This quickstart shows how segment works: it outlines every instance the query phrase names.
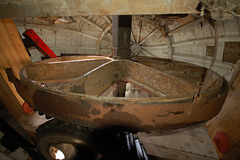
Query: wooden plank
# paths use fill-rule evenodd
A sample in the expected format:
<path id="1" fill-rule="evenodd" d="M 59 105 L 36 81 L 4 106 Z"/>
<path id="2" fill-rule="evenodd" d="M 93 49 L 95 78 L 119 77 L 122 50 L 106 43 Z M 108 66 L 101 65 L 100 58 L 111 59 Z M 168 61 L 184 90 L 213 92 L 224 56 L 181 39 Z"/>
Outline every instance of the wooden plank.
<path id="1" fill-rule="evenodd" d="M 141 141 L 149 154 L 155 156 L 164 158 L 168 159 L 181 160 L 185 160 L 189 159 L 194 160 L 207 160 L 218 159 L 218 156 L 214 146 L 212 143 L 207 131 L 205 127 L 203 126 L 198 126 L 194 127 L 191 127 L 183 129 L 176 130 L 171 134 L 165 133 L 148 133 L 138 132 L 137 136 Z"/>
<path id="2" fill-rule="evenodd" d="M 181 41 L 179 33 L 175 33 L 171 36 L 173 37 L 173 42 L 177 42 Z"/>
<path id="3" fill-rule="evenodd" d="M 194 55 L 202 56 L 206 56 L 206 49 L 205 45 L 201 45 L 197 44 L 196 45 L 192 45 L 191 48 L 191 54 Z"/>
<path id="4" fill-rule="evenodd" d="M 196 19 L 195 18 L 192 14 L 190 14 L 185 17 L 177 19 L 177 23 L 181 26 L 188 24 Z"/>
<path id="5" fill-rule="evenodd" d="M 184 46 L 200 44 L 213 45 L 214 43 L 214 38 L 199 38 L 199 39 L 183 41 L 178 42 L 174 42 L 172 45 L 172 47 L 180 47 Z M 219 43 L 228 42 L 239 42 L 240 40 L 240 36 L 235 36 L 237 37 L 223 37 L 219 38 Z M 142 48 L 149 49 L 158 49 L 167 48 L 166 44 L 162 45 L 158 45 L 146 46 L 142 46 Z"/>
<path id="6" fill-rule="evenodd" d="M 112 23 L 107 26 L 109 27 L 106 27 L 99 37 L 98 40 L 96 48 L 96 54 L 99 54 L 99 51 L 101 43 L 104 37 L 109 30 L 112 29 Z"/>
<path id="7" fill-rule="evenodd" d="M 90 1 L 82 0 L 70 0 L 72 1 L 62 0 L 63 1 L 55 0 L 48 1 L 44 0 L 43 1 L 35 0 L 24 0 L 18 1 L 8 0 L 0 1 L 0 18 L 23 17 L 49 17 L 64 16 L 87 15 L 131 15 L 138 14 L 136 15 L 151 14 L 160 14 L 179 13 L 199 13 L 196 8 L 200 0 L 184 0 L 186 1 L 178 0 L 161 0 L 161 3 L 157 0 L 131 0 L 117 1 L 95 0 L 88 0 Z"/>
<path id="8" fill-rule="evenodd" d="M 83 21 L 90 25 L 94 26 L 95 28 L 101 31 L 103 31 L 103 29 L 99 26 L 95 24 L 95 23 L 81 16 L 79 18 Z M 94 18 L 93 20 L 94 22 L 97 17 L 98 19 L 98 16 L 94 16 Z"/>
<path id="9" fill-rule="evenodd" d="M 202 33 L 203 34 L 205 38 L 212 37 L 214 36 L 211 31 L 211 24 L 210 26 L 209 22 L 205 21 L 203 23 L 202 29 L 201 27 Z"/>
<path id="10" fill-rule="evenodd" d="M 16 23 L 17 27 L 23 27 L 34 28 L 34 30 L 37 34 L 39 33 L 35 31 L 35 30 L 39 28 L 43 29 L 54 30 L 59 31 L 57 30 L 62 30 L 73 34 L 77 34 L 77 35 L 86 37 L 94 40 L 98 40 L 98 38 L 94 36 L 90 35 L 86 33 L 81 32 L 78 30 L 71 29 L 65 28 L 56 27 L 44 25 L 39 24 L 35 24 L 21 23 Z"/>
<path id="11" fill-rule="evenodd" d="M 173 34 L 185 29 L 196 25 L 205 21 L 204 18 L 198 18 L 200 19 L 196 19 L 196 20 L 184 25 L 177 28 L 173 30 L 168 33 L 169 35 L 173 35 Z"/>
<path id="12" fill-rule="evenodd" d="M 240 102 L 240 98 L 239 100 L 240 94 L 240 72 L 239 72 L 237 77 L 234 82 L 230 90 L 222 109 L 218 115 L 208 122 L 206 126 L 208 130 L 208 132 L 212 140 L 217 131 L 222 131 L 226 133 L 229 136 L 232 149 L 232 151 L 230 150 L 228 153 L 224 154 L 220 152 L 218 152 L 220 158 L 224 158 L 222 157 L 228 158 L 231 156 L 236 156 L 236 157 L 232 157 L 229 159 L 237 159 L 237 155 L 238 156 L 239 156 L 239 152 L 237 152 L 233 153 L 233 151 L 239 150 L 240 148 L 239 144 L 240 142 L 240 131 L 239 133 L 240 125 L 240 108 L 239 110 Z"/>
<path id="13" fill-rule="evenodd" d="M 181 30 L 180 32 L 179 30 L 179 34 L 181 38 L 179 38 L 183 41 L 186 41 L 187 39 L 187 35 L 185 30 Z"/>
<path id="14" fill-rule="evenodd" d="M 236 18 L 235 16 L 233 20 L 225 20 L 224 23 L 224 28 L 225 36 L 229 36 L 234 35 L 232 36 L 236 35 L 239 35 L 239 30 L 238 32 L 239 28 L 237 16 Z"/>
<path id="15" fill-rule="evenodd" d="M 5 71 L 6 68 L 12 68 L 16 76 L 19 78 L 19 70 L 24 66 L 30 63 L 30 59 L 26 50 L 23 44 L 16 27 L 12 19 L 4 19 L 0 20 L 0 74 L 0 84 L 1 86 L 0 99 L 14 117 L 15 119 L 19 119 L 22 114 L 23 116 L 23 113 L 21 107 L 24 101 L 22 99 L 17 93 L 13 84 L 9 82 L 6 74 Z"/>
<path id="16" fill-rule="evenodd" d="M 187 38 L 187 40 L 193 39 L 197 39 L 196 38 L 194 31 L 194 27 L 190 27 L 186 29 L 185 30 Z"/>
<path id="17" fill-rule="evenodd" d="M 110 19 L 106 16 L 103 16 L 103 17 L 110 25 L 112 23 Z"/>
<path id="18" fill-rule="evenodd" d="M 1 102 L 5 105 L 9 112 L 13 115 L 15 119 L 18 119 L 24 114 L 21 108 L 21 106 L 23 103 L 23 101 L 19 95 L 17 95 L 17 93 L 13 84 L 9 82 L 8 81 L 7 76 L 2 68 L 1 67 L 0 76 L 0 83 L 1 87 L 0 98 Z"/>
<path id="19" fill-rule="evenodd" d="M 202 32 L 202 24 L 203 26 L 202 22 L 193 26 L 194 28 L 194 32 L 196 39 L 203 38 L 204 36 Z"/>

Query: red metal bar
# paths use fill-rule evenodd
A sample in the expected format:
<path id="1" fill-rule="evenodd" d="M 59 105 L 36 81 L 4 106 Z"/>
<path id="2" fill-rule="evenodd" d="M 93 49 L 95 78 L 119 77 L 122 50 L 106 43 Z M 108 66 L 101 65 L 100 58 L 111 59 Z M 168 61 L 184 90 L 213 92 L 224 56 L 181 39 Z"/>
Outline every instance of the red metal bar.
<path id="1" fill-rule="evenodd" d="M 27 30 L 22 34 L 26 37 L 29 37 L 45 54 L 51 58 L 57 57 L 55 53 L 49 48 L 39 36 L 35 33 L 33 29 L 29 29 Z"/>

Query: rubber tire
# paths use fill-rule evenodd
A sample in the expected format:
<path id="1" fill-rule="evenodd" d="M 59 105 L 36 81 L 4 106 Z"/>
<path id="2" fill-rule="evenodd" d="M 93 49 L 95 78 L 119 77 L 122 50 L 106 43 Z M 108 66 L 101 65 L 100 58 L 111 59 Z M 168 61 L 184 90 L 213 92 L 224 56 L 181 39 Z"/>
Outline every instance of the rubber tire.
<path id="1" fill-rule="evenodd" d="M 62 147 L 56 147 L 65 153 L 65 160 L 83 159 L 90 160 L 95 160 L 97 156 L 102 155 L 101 160 L 113 160 L 111 159 L 120 160 L 148 160 L 147 155 L 143 157 L 138 153 L 146 154 L 144 147 L 140 143 L 138 139 L 137 139 L 141 148 L 137 150 L 135 142 L 136 138 L 135 139 L 132 133 L 127 134 L 127 135 L 123 132 L 120 134 L 106 130 L 104 131 L 77 125 L 71 123 L 53 119 L 39 126 L 36 132 L 36 141 L 37 147 L 41 154 L 48 160 L 53 160 L 49 150 L 51 146 L 55 146 L 63 143 L 73 145 L 72 149 L 70 150 L 65 148 L 63 144 Z M 129 137 L 126 140 L 126 136 Z M 129 147 L 132 150 L 128 150 Z M 131 142 L 129 141 L 131 138 Z"/>
<path id="2" fill-rule="evenodd" d="M 95 156 L 96 158 L 97 153 L 101 152 L 101 146 L 96 144 L 94 138 L 93 140 L 94 135 L 98 135 L 98 132 L 96 130 L 81 126 L 53 119 L 39 126 L 37 130 L 36 131 L 36 141 L 37 147 L 40 152 L 47 160 L 51 160 L 54 159 L 49 152 L 50 146 L 55 145 L 61 144 L 62 143 L 71 144 L 74 146 L 75 150 L 76 151 L 64 152 L 65 158 L 65 160 L 84 159 L 90 159 L 88 160 L 94 159 Z M 59 148 L 57 149 L 63 150 L 63 148 Z"/>

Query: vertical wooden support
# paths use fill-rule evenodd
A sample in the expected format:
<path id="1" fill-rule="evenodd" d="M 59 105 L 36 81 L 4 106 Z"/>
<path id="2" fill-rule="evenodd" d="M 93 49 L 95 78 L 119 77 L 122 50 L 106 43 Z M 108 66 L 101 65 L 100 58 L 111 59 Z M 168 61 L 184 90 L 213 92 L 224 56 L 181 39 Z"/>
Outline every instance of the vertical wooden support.
<path id="1" fill-rule="evenodd" d="M 130 46 L 131 30 L 132 16 L 126 15 L 122 16 L 113 16 L 113 50 L 114 58 L 126 59 L 130 59 Z"/>
<path id="2" fill-rule="evenodd" d="M 132 16 L 127 15 L 121 16 L 115 15 L 117 16 L 113 16 L 113 54 L 114 58 L 119 59 L 130 59 L 131 57 L 131 50 L 130 46 L 131 32 Z M 118 82 L 114 85 L 113 90 L 113 96 L 116 97 L 125 97 L 126 85 L 128 83 L 124 82 Z"/>
<path id="3" fill-rule="evenodd" d="M 24 66 L 30 63 L 30 59 L 26 50 L 19 35 L 18 31 L 12 19 L 4 19 L 0 20 L 0 55 L 0 86 L 1 84 L 0 98 L 1 102 L 6 106 L 9 111 L 14 117 L 17 121 L 20 117 L 20 116 L 24 114 L 21 108 L 22 105 L 24 101 L 23 100 L 17 93 L 13 84 L 9 82 L 7 76 L 5 72 L 6 68 L 12 68 L 14 72 L 14 73 L 19 79 L 19 70 Z"/>
<path id="4" fill-rule="evenodd" d="M 225 159 L 238 159 L 240 156 L 239 157 L 240 145 L 240 72 L 239 72 L 231 88 L 223 106 L 221 111 L 220 111 L 218 115 L 208 122 L 207 125 L 208 132 L 212 140 L 215 136 L 218 131 L 221 131 L 226 133 L 230 140 L 230 145 L 231 145 L 228 152 L 224 153 L 222 153 L 218 150 L 219 157 Z M 221 145 L 224 145 L 225 142 L 221 142 Z"/>
<path id="5" fill-rule="evenodd" d="M 119 32 L 118 34 L 119 26 L 119 17 L 118 15 L 114 15 L 113 17 L 113 21 L 112 36 L 112 41 L 113 55 L 115 57 L 117 57 L 118 47 L 118 36 Z"/>

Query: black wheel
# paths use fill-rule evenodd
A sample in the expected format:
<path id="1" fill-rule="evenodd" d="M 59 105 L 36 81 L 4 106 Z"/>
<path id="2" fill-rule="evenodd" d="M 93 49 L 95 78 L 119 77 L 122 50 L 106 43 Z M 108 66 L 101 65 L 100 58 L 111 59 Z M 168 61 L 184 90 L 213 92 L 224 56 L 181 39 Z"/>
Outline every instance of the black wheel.
<path id="1" fill-rule="evenodd" d="M 100 134 L 95 130 L 80 126 L 57 120 L 52 120 L 43 124 L 37 129 L 36 134 L 36 141 L 38 149 L 43 156 L 48 160 L 59 159 L 69 160 L 82 159 L 93 160 L 97 160 L 102 158 L 102 153 L 104 153 L 104 148 L 100 147 L 102 145 L 91 137 L 96 137 Z"/>
<path id="2" fill-rule="evenodd" d="M 134 138 L 131 132 L 127 134 L 124 132 L 119 131 L 114 133 L 112 130 L 99 130 L 81 126 L 67 122 L 62 121 L 53 119 L 39 126 L 36 132 L 36 140 L 38 149 L 43 156 L 48 160 L 52 160 L 56 159 L 67 160 L 121 160 L 148 160 L 146 152 L 143 146 L 140 142 L 138 138 Z"/>

